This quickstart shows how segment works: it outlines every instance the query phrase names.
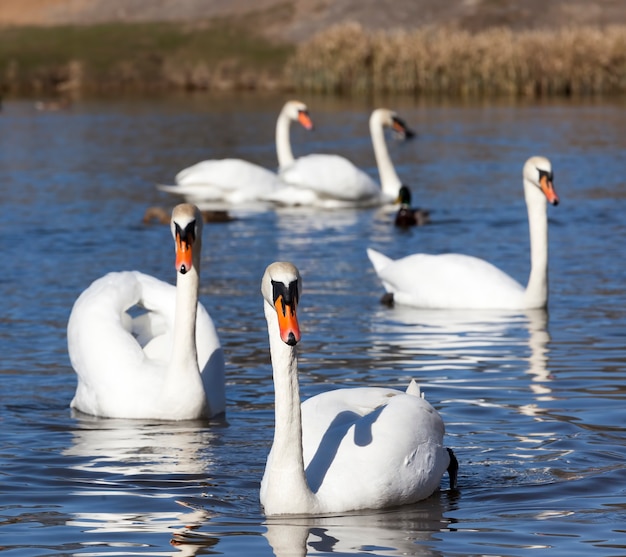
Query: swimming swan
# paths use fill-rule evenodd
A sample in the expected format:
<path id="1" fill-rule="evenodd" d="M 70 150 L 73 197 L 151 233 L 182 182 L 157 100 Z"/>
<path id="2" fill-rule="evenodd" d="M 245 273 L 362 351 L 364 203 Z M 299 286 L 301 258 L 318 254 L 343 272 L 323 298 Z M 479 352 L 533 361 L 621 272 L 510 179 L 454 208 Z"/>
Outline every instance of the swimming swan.
<path id="1" fill-rule="evenodd" d="M 449 469 L 453 488 L 456 480 L 456 460 L 451 452 L 443 447 L 444 423 L 433 407 L 422 397 L 414 381 L 405 392 L 389 388 L 366 387 L 334 390 L 313 397 L 300 404 L 296 346 L 301 337 L 296 312 L 301 290 L 301 279 L 298 271 L 291 263 L 277 262 L 268 267 L 262 279 L 262 291 L 268 328 L 275 389 L 275 432 L 260 490 L 260 500 L 267 515 L 337 512 L 361 509 L 376 509 L 415 502 L 428 497 L 438 489 L 443 474 Z"/>
<path id="2" fill-rule="evenodd" d="M 68 323 L 68 349 L 71 363 L 78 376 L 78 383 L 71 407 L 84 413 L 102 417 L 175 420 L 206 418 L 222 413 L 225 409 L 224 358 L 216 330 L 211 318 L 198 299 L 201 248 L 202 218 L 198 209 L 189 203 L 174 207 L 171 220 L 171 231 L 175 241 L 177 282 L 174 286 L 138 271 L 112 272 L 93 282 L 75 301 Z M 140 315 L 132 316 L 127 310 L 138 307 L 146 310 Z"/>
<path id="3" fill-rule="evenodd" d="M 300 157 L 289 165 L 281 165 L 279 172 L 281 179 L 291 185 L 278 190 L 271 196 L 271 200 L 281 205 L 293 206 L 298 205 L 316 206 L 326 208 L 359 207 L 377 206 L 395 201 L 402 185 L 390 157 L 385 139 L 384 128 L 389 127 L 403 138 L 411 138 L 414 134 L 394 111 L 382 108 L 373 111 L 369 121 L 370 132 L 380 177 L 381 185 L 377 184 L 369 175 L 344 157 L 328 154 L 313 154 Z"/>
<path id="4" fill-rule="evenodd" d="M 547 202 L 557 206 L 559 200 L 553 185 L 553 173 L 550 161 L 544 157 L 535 156 L 527 160 L 523 168 L 523 182 L 529 220 L 531 267 L 528 283 L 525 288 L 511 277 L 493 265 L 479 258 L 458 254 L 414 254 L 394 261 L 371 248 L 367 250 L 368 256 L 387 293 L 382 299 L 387 303 L 395 303 L 425 308 L 442 309 L 525 309 L 546 308 L 548 298 L 548 235 Z"/>
<path id="5" fill-rule="evenodd" d="M 249 203 L 261 200 L 284 185 L 276 173 L 260 166 L 241 159 L 228 158 L 202 161 L 180 171 L 175 177 L 176 185 L 157 185 L 158 190 L 183 195 L 188 202 L 223 202 L 234 205 Z M 291 121 L 297 121 L 307 129 L 312 129 L 313 125 L 306 105 L 302 102 L 291 100 L 284 105 L 278 117 L 276 125 L 276 147 L 279 166 L 286 166 L 294 162 L 290 141 L 289 130 Z"/>

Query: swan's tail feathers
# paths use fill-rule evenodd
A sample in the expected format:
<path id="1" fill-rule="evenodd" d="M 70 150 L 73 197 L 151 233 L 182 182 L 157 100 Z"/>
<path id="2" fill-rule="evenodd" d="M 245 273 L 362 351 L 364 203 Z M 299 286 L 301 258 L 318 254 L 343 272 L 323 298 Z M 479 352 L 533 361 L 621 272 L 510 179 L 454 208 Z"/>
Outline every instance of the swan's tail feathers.
<path id="1" fill-rule="evenodd" d="M 381 272 L 394 260 L 371 248 L 367 248 L 367 254 L 373 266 L 376 273 L 382 281 L 383 286 L 387 292 L 380 300 L 381 304 L 385 305 L 389 307 L 393 307 L 395 302 L 394 299 L 394 294 L 391 286 L 381 277 Z"/>
<path id="2" fill-rule="evenodd" d="M 379 252 L 371 248 L 367 248 L 367 254 L 377 274 L 388 265 L 393 261 L 390 258 Z"/>
<path id="3" fill-rule="evenodd" d="M 414 379 L 412 379 L 406 390 L 406 394 L 422 398 L 424 398 L 424 394 L 422 393 L 421 392 L 419 387 L 417 383 Z"/>
<path id="4" fill-rule="evenodd" d="M 157 183 L 156 186 L 157 189 L 164 192 L 177 194 L 181 193 L 181 188 L 177 185 L 169 185 Z"/>
<path id="5" fill-rule="evenodd" d="M 458 472 L 459 466 L 458 461 L 452 449 L 446 448 L 450 458 L 450 462 L 447 470 L 449 475 L 450 485 L 450 490 L 457 490 L 457 482 Z"/>

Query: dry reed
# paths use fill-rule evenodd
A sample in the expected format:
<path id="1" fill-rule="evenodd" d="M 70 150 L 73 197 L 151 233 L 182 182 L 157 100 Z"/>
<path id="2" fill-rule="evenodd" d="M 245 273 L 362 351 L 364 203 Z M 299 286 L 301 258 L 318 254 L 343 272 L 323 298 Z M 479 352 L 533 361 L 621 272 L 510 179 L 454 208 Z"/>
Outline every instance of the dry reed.
<path id="1" fill-rule="evenodd" d="M 470 96 L 509 95 L 525 96 L 578 95 L 626 92 L 626 26 L 614 26 L 603 29 L 584 27 L 516 32 L 506 28 L 496 28 L 473 34 L 465 31 L 437 28 L 422 28 L 414 31 L 368 32 L 357 24 L 344 24 L 329 29 L 300 46 L 285 68 L 288 77 L 298 89 L 324 93 L 373 92 Z"/>

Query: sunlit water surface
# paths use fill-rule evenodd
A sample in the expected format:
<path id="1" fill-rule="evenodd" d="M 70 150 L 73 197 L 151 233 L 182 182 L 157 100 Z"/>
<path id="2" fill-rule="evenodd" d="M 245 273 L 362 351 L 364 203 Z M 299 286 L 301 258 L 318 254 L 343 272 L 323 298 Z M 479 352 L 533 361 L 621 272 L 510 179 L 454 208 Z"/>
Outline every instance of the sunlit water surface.
<path id="1" fill-rule="evenodd" d="M 561 555 L 626 556 L 626 298 L 624 254 L 626 199 L 626 109 L 620 102 L 471 105 L 429 105 L 387 100 L 419 134 L 416 142 L 391 144 L 391 154 L 404 181 L 412 186 L 416 203 L 432 210 L 433 225 L 405 232 L 394 230 L 388 214 L 375 210 L 335 212 L 289 211 L 236 214 L 236 221 L 205 226 L 201 298 L 216 321 L 227 358 L 227 412 L 224 420 L 172 423 L 98 419 L 73 414 L 68 407 L 76 385 L 66 350 L 66 323 L 74 300 L 92 280 L 111 270 L 137 269 L 173 282 L 173 252 L 168 227 L 141 223 L 146 206 L 173 206 L 173 199 L 154 190 L 154 182 L 171 182 L 176 171 L 203 158 L 238 156 L 272 168 L 276 165 L 273 138 L 275 118 L 284 98 L 202 98 L 82 102 L 65 112 L 39 113 L 28 102 L 7 102 L 0 117 L 0 231 L 3 248 L 0 333 L 0 552 L 9 555 L 329 555 L 534 555 L 552 547 Z M 266 520 L 258 502 L 258 489 L 273 432 L 273 390 L 259 284 L 266 264 L 283 258 L 298 264 L 303 276 L 300 361 L 302 397 L 343 386 L 381 385 L 402 388 L 414 377 L 447 423 L 447 440 L 460 461 L 459 492 L 442 491 L 413 507 L 346 515 Z M 458 251 L 484 257 L 525 283 L 529 268 L 527 223 L 521 184 L 521 164 L 533 153 L 551 157 L 561 205 L 550 209 L 550 312 L 480 313 L 388 309 L 378 303 L 382 292 L 364 251 L 370 245 L 396 258 L 417 251 Z M 369 104 L 308 99 L 316 131 L 292 130 L 294 151 L 343 153 L 377 178 L 367 127 Z"/>

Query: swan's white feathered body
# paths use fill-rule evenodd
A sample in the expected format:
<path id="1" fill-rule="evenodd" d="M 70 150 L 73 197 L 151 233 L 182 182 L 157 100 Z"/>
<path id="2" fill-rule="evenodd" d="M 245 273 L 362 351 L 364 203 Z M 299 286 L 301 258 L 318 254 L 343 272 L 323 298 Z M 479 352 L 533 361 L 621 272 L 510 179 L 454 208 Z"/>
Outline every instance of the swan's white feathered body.
<path id="1" fill-rule="evenodd" d="M 68 324 L 68 347 L 71 363 L 78 376 L 78 384 L 71 406 L 82 412 L 102 417 L 180 420 L 214 416 L 224 411 L 225 405 L 223 353 L 214 324 L 206 310 L 197 300 L 198 270 L 202 219 L 196 207 L 182 204 L 173 210 L 181 229 L 194 225 L 196 238 L 187 248 L 194 251 L 181 273 L 180 264 L 176 287 L 155 278 L 136 271 L 114 272 L 94 281 L 79 297 L 73 307 Z M 177 235 L 177 243 L 182 243 Z"/>
<path id="2" fill-rule="evenodd" d="M 548 244 L 547 201 L 555 205 L 559 202 L 554 188 L 551 163 L 544 157 L 531 157 L 524 166 L 524 188 L 529 220 L 531 256 L 531 271 L 526 288 L 491 263 L 475 257 L 459 254 L 413 254 L 395 261 L 370 248 L 367 252 L 372 264 L 386 291 L 391 294 L 395 303 L 425 308 L 444 309 L 529 309 L 546 307 L 548 297 Z"/>
<path id="3" fill-rule="evenodd" d="M 271 200 L 282 205 L 308 205 L 329 208 L 360 207 L 377 206 L 395 201 L 402 184 L 396 172 L 388 151 L 384 135 L 384 127 L 390 127 L 405 138 L 413 135 L 396 113 L 386 109 L 375 109 L 370 118 L 370 131 L 381 182 L 380 186 L 370 176 L 347 159 L 338 155 L 314 154 L 299 157 L 289 164 L 280 166 L 279 173 L 282 180 L 290 185 L 269 196 Z"/>
<path id="4" fill-rule="evenodd" d="M 241 159 L 228 158 L 202 161 L 180 171 L 175 178 L 176 185 L 157 185 L 158 189 L 170 193 L 183 195 L 187 201 L 194 203 L 217 202 L 232 205 L 239 205 L 261 201 L 286 185 L 277 174 L 265 168 Z M 299 121 L 306 129 L 312 129 L 312 124 L 305 104 L 298 101 L 288 101 L 283 107 L 277 120 L 276 129 L 276 147 L 279 164 L 287 165 L 294 161 L 290 143 L 289 130 L 291 121 Z"/>
<path id="5" fill-rule="evenodd" d="M 315 396 L 300 404 L 295 346 L 301 336 L 295 312 L 300 290 L 300 279 L 297 269 L 289 263 L 274 263 L 267 268 L 262 284 L 269 335 L 276 396 L 276 419 L 274 440 L 261 484 L 260 498 L 266 514 L 306 514 L 380 508 L 416 502 L 429 496 L 438 488 L 442 477 L 451 464 L 451 454 L 443 447 L 444 425 L 442 419 L 430 404 L 421 397 L 417 386 L 413 381 L 405 392 L 387 388 L 370 387 L 335 390 Z"/>
<path id="6" fill-rule="evenodd" d="M 232 205 L 237 205 L 255 202 L 285 186 L 277 174 L 260 166 L 241 159 L 228 158 L 230 159 L 208 160 L 200 162 L 179 172 L 175 177 L 176 185 L 171 186 L 159 185 L 160 190 L 184 196 L 187 201 L 200 203 L 205 202 L 221 202 Z"/>
<path id="7" fill-rule="evenodd" d="M 335 390 L 312 397 L 302 404 L 303 452 L 307 482 L 317 498 L 320 510 L 332 512 L 353 509 L 382 508 L 416 502 L 429 496 L 437 490 L 450 462 L 449 454 L 443 446 L 444 426 L 440 416 L 426 400 L 420 397 L 418 388 L 414 384 L 414 394 L 393 389 L 369 387 Z"/>

